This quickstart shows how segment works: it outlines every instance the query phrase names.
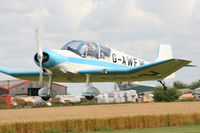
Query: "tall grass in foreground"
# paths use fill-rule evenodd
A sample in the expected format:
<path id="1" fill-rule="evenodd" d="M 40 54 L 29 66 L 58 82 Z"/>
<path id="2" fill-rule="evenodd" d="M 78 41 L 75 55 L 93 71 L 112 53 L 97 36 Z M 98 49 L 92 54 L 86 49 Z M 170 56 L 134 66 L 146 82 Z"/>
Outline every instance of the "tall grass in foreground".
<path id="1" fill-rule="evenodd" d="M 0 124 L 0 132 L 3 133 L 10 133 L 14 132 L 21 133 L 38 133 L 47 131 L 51 130 L 55 130 L 67 132 L 77 132 L 96 131 L 102 129 L 111 129 L 115 130 L 120 129 L 128 129 L 147 128 L 160 127 L 173 126 L 177 126 L 193 124 L 200 124 L 200 113 L 195 113 L 191 114 L 177 114 L 155 115 L 134 116 L 120 117 L 111 118 L 91 119 L 82 119 L 60 120 L 51 121 L 31 122 L 24 122 L 8 123 Z"/>

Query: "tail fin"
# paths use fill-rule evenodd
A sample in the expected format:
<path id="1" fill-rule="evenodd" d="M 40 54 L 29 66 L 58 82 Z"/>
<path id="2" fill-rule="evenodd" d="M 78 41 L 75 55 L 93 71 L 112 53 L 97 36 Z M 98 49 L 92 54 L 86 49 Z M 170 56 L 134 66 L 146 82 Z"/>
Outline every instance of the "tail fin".
<path id="1" fill-rule="evenodd" d="M 158 56 L 156 60 L 157 61 L 169 59 L 173 58 L 172 50 L 172 46 L 169 44 L 160 44 L 158 51 L 158 55 L 156 56 Z M 166 79 L 170 79 L 175 77 L 175 73 L 172 74 L 165 78 Z"/>
<path id="2" fill-rule="evenodd" d="M 160 44 L 158 51 L 158 56 L 156 60 L 157 61 L 168 59 L 173 58 L 172 52 L 172 48 L 171 45 L 167 44 Z"/>

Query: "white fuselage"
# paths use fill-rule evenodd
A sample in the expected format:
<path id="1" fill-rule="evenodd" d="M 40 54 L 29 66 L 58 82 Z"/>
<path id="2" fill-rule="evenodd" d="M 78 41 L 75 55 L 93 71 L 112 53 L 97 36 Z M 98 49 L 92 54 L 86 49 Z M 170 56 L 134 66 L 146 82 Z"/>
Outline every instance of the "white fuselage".
<path id="1" fill-rule="evenodd" d="M 105 59 L 99 58 L 97 59 L 89 57 L 85 58 L 82 57 L 76 54 L 71 51 L 67 50 L 53 50 L 53 51 L 66 57 L 70 59 L 72 58 L 74 59 L 75 58 L 82 60 L 81 62 L 74 62 L 70 62 L 70 60 L 68 62 L 64 62 L 55 66 L 52 68 L 49 69 L 58 69 L 64 72 L 65 73 L 69 72 L 76 73 L 79 71 L 77 70 L 86 69 L 96 69 L 103 68 L 116 67 L 120 68 L 121 66 L 122 68 L 129 67 L 134 67 L 142 65 L 147 64 L 147 62 L 143 60 L 118 51 L 113 49 L 111 49 L 111 56 L 108 58 L 103 58 Z M 89 60 L 97 63 L 87 63 L 88 59 Z M 107 65 L 101 65 L 102 63 L 106 63 L 105 62 L 109 64 Z M 86 62 L 84 63 L 80 63 L 82 62 Z"/>

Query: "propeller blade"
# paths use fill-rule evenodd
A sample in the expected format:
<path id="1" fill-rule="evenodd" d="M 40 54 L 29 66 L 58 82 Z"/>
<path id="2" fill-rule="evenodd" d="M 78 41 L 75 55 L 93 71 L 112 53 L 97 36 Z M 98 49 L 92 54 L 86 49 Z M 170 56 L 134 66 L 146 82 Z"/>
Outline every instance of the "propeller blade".
<path id="1" fill-rule="evenodd" d="M 43 81 L 43 71 L 42 62 L 43 58 L 42 45 L 40 43 L 39 35 L 39 31 L 40 30 L 36 29 L 36 37 L 37 49 L 38 53 L 37 57 L 39 61 L 40 65 L 40 73 L 39 80 L 39 84 L 42 85 Z"/>
<path id="2" fill-rule="evenodd" d="M 40 43 L 39 34 L 39 30 L 37 28 L 36 33 L 36 40 L 37 46 L 38 56 L 38 60 L 41 61 L 42 61 L 43 54 L 42 49 L 42 45 Z"/>

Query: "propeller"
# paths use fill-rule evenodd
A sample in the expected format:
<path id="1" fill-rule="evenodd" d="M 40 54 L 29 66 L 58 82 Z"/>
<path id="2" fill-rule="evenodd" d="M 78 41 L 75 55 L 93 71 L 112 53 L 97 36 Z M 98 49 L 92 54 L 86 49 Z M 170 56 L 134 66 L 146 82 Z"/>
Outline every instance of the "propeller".
<path id="1" fill-rule="evenodd" d="M 39 35 L 39 31 L 40 30 L 36 29 L 36 37 L 37 49 L 38 55 L 37 53 L 37 58 L 40 64 L 40 73 L 39 80 L 39 84 L 42 85 L 43 81 L 43 69 L 42 65 L 43 55 L 42 46 L 40 42 Z"/>

